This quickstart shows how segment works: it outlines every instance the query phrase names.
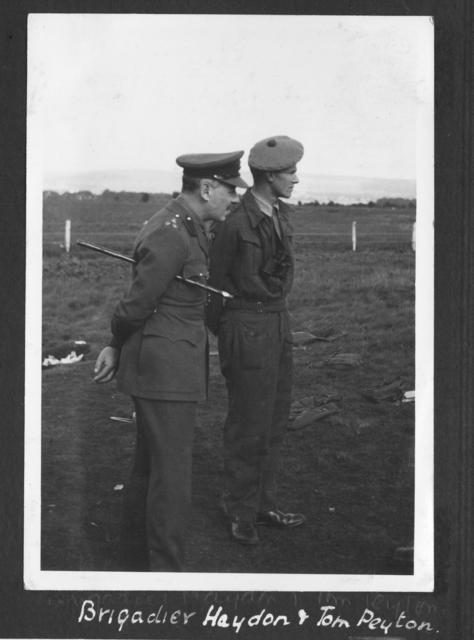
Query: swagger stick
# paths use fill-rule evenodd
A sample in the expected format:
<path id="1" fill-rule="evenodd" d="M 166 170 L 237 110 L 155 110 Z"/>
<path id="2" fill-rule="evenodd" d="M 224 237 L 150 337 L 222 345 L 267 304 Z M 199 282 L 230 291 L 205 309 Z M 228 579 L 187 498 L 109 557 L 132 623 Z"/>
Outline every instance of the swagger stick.
<path id="1" fill-rule="evenodd" d="M 136 261 L 132 258 L 115 251 L 109 249 L 92 243 L 81 241 L 77 241 L 78 245 L 98 252 L 127 262 L 132 264 L 136 264 Z M 194 280 L 177 275 L 176 274 L 175 278 L 190 285 L 196 286 L 207 291 L 212 292 L 221 296 L 226 299 L 232 299 L 234 296 L 230 293 L 224 290 L 220 290 L 211 286 L 203 284 Z"/>

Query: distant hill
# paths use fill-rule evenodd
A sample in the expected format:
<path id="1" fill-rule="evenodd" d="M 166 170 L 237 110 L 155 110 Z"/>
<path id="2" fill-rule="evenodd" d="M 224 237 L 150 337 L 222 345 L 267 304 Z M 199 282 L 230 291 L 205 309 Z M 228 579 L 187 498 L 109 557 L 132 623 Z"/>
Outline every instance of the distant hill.
<path id="1" fill-rule="evenodd" d="M 332 176 L 309 174 L 300 174 L 300 182 L 294 190 L 294 201 L 309 202 L 316 200 L 322 203 L 331 201 L 343 204 L 374 201 L 383 198 L 403 198 L 412 199 L 416 197 L 416 187 L 415 180 L 352 177 L 348 176 Z M 126 191 L 148 193 L 172 193 L 181 189 L 181 176 L 177 167 L 176 171 L 146 170 L 93 171 L 74 174 L 57 173 L 45 175 L 43 185 L 43 189 L 60 193 L 66 192 L 89 191 L 98 195 L 105 190 L 117 192 Z M 244 179 L 251 183 L 251 175 L 243 171 Z"/>
<path id="2" fill-rule="evenodd" d="M 416 180 L 410 180 L 354 177 L 346 176 L 329 176 L 309 174 L 300 174 L 300 184 L 295 188 L 294 195 L 296 199 L 305 202 L 316 200 L 322 203 L 331 201 L 343 204 L 374 201 L 384 198 L 397 198 L 412 199 L 416 198 Z"/>
<path id="3" fill-rule="evenodd" d="M 95 194 L 99 194 L 106 190 L 117 192 L 125 191 L 130 192 L 155 193 L 172 193 L 181 189 L 180 174 L 177 166 L 176 171 L 146 170 L 132 171 L 128 170 L 106 171 L 93 171 L 74 174 L 57 173 L 45 175 L 42 188 L 60 193 L 66 192 L 89 191 Z"/>

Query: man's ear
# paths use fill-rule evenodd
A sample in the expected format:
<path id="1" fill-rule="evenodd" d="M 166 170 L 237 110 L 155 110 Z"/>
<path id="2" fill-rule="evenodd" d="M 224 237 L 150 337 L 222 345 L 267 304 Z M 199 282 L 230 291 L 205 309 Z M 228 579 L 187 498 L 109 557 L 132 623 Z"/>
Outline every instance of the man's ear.
<path id="1" fill-rule="evenodd" d="M 212 185 L 211 184 L 209 180 L 203 179 L 202 179 L 200 183 L 200 194 L 202 198 L 206 201 L 210 200 L 209 199 L 210 191 Z"/>
<path id="2" fill-rule="evenodd" d="M 265 174 L 267 182 L 271 183 L 274 181 L 275 177 L 275 172 L 271 171 L 266 171 Z"/>

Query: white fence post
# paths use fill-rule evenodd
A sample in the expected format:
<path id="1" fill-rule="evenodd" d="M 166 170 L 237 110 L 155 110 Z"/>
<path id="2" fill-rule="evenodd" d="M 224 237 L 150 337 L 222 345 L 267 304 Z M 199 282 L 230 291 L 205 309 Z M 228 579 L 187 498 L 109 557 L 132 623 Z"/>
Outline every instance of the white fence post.
<path id="1" fill-rule="evenodd" d="M 352 250 L 355 251 L 356 251 L 357 245 L 357 240 L 356 225 L 357 225 L 356 221 L 353 221 L 352 224 Z"/>
<path id="2" fill-rule="evenodd" d="M 412 248 L 414 252 L 416 249 L 416 223 L 417 222 L 413 223 L 412 240 Z"/>
<path id="3" fill-rule="evenodd" d="M 71 234 L 71 219 L 70 221 L 69 219 L 65 221 L 65 249 L 68 254 L 70 250 Z"/>

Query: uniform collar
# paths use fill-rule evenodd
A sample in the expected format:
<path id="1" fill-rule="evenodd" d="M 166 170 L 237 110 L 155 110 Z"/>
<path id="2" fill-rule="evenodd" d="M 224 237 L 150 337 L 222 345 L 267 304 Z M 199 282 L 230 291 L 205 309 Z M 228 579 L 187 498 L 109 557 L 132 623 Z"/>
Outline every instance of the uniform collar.
<path id="1" fill-rule="evenodd" d="M 190 223 L 196 232 L 191 235 L 195 235 L 201 248 L 207 256 L 209 249 L 209 241 L 204 224 L 198 215 L 194 211 L 186 199 L 180 194 L 179 196 L 170 202 L 170 210 L 181 215 L 183 218 L 184 226 L 189 230 L 188 226 Z M 185 222 L 185 220 L 191 218 L 191 220 Z"/>
<path id="2" fill-rule="evenodd" d="M 171 201 L 170 206 L 177 213 L 185 214 L 190 216 L 194 223 L 199 226 L 204 233 L 205 229 L 203 222 L 198 215 L 197 215 L 189 204 L 185 197 L 179 195 Z"/>
<path id="3" fill-rule="evenodd" d="M 241 201 L 248 215 L 251 226 L 255 228 L 266 216 L 261 210 L 258 202 L 251 190 L 249 189 L 244 194 Z M 288 213 L 290 210 L 290 206 L 278 199 L 276 202 L 279 210 L 279 215 L 280 221 L 283 225 L 285 227 L 289 226 Z"/>
<path id="4" fill-rule="evenodd" d="M 279 208 L 279 203 L 277 198 L 273 203 L 263 198 L 252 189 L 250 191 L 252 195 L 256 201 L 261 211 L 267 216 L 271 217 L 276 207 L 277 211 Z"/>

